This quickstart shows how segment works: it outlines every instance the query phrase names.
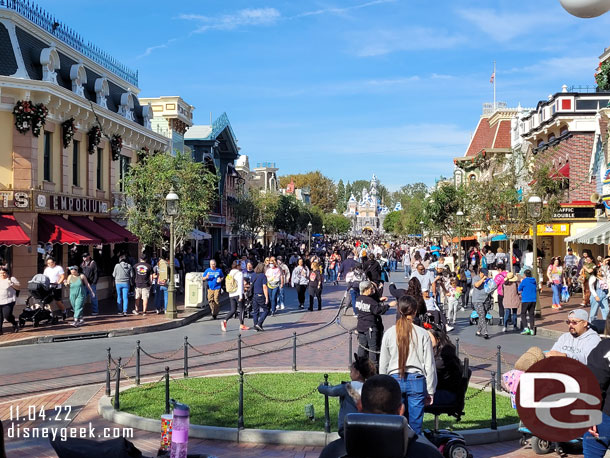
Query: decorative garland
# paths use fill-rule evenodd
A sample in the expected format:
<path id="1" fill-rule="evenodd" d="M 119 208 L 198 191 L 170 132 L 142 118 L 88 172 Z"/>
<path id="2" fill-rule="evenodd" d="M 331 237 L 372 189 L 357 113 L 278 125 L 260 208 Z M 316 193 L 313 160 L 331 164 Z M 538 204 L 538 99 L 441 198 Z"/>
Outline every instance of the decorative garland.
<path id="1" fill-rule="evenodd" d="M 74 118 L 70 118 L 62 123 L 62 133 L 63 147 L 68 148 L 73 138 L 75 133 L 78 129 L 75 126 L 75 122 Z"/>
<path id="2" fill-rule="evenodd" d="M 39 136 L 42 129 L 46 122 L 46 118 L 48 115 L 48 109 L 44 104 L 40 103 L 32 106 L 32 133 L 35 137 Z"/>
<path id="3" fill-rule="evenodd" d="M 25 134 L 31 127 L 34 136 L 38 137 L 42 129 L 46 122 L 46 118 L 48 115 L 48 109 L 43 103 L 35 104 L 29 101 L 19 101 L 14 105 L 13 113 L 15 116 L 15 126 L 19 133 Z"/>
<path id="4" fill-rule="evenodd" d="M 119 134 L 114 134 L 111 139 L 110 143 L 112 155 L 112 160 L 116 161 L 117 160 L 119 159 L 122 148 L 123 143 L 122 138 Z"/>
<path id="5" fill-rule="evenodd" d="M 150 156 L 150 150 L 148 147 L 144 146 L 137 152 L 138 161 L 141 162 L 145 160 L 146 160 L 146 158 Z"/>
<path id="6" fill-rule="evenodd" d="M 99 126 L 94 125 L 87 134 L 88 138 L 88 150 L 89 154 L 93 154 L 95 152 L 96 148 L 101 142 L 102 134 L 101 130 Z"/>
<path id="7" fill-rule="evenodd" d="M 14 116 L 15 114 L 15 126 L 19 133 L 25 134 L 31 127 L 33 112 L 31 103 L 28 101 L 18 101 L 15 105 L 13 111 Z"/>

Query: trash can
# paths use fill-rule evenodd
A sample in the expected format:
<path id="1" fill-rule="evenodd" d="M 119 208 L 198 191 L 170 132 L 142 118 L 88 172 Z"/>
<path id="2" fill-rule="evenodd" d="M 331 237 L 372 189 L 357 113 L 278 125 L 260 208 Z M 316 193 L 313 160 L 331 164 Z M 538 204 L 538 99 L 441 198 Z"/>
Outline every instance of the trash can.
<path id="1" fill-rule="evenodd" d="M 185 307 L 190 307 L 199 308 L 203 306 L 204 299 L 202 274 L 198 272 L 191 272 L 186 274 L 185 279 Z"/>

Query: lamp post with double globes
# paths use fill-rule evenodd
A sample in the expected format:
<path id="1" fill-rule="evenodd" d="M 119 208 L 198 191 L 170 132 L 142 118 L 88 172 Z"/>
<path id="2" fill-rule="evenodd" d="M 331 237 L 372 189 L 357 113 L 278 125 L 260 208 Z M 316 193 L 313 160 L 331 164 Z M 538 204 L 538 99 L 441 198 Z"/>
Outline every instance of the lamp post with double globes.
<path id="1" fill-rule="evenodd" d="M 460 209 L 456 214 L 457 223 L 458 229 L 458 262 L 456 268 L 453 269 L 457 271 L 457 267 L 460 267 L 462 263 L 462 256 L 461 241 L 462 243 L 461 227 L 462 221 L 464 214 Z"/>
<path id="2" fill-rule="evenodd" d="M 423 244 L 424 238 L 424 221 L 420 221 L 420 222 L 421 238 Z"/>
<path id="3" fill-rule="evenodd" d="M 170 191 L 165 198 L 166 208 L 166 214 L 170 219 L 170 235 L 169 258 L 169 277 L 168 294 L 167 313 L 169 319 L 177 319 L 177 311 L 175 303 L 175 269 L 174 250 L 175 240 L 174 219 L 178 212 L 179 198 L 172 187 Z"/>
<path id="4" fill-rule="evenodd" d="M 536 305 L 535 312 L 537 317 L 541 317 L 541 310 L 538 289 L 539 282 L 538 267 L 537 235 L 537 224 L 541 216 L 542 212 L 543 203 L 541 198 L 535 195 L 529 197 L 527 202 L 528 214 L 532 221 L 533 259 L 533 272 L 536 283 L 537 292 L 536 297 Z"/>
<path id="5" fill-rule="evenodd" d="M 308 251 L 311 252 L 311 237 L 312 225 L 311 221 L 310 221 L 307 226 L 308 232 Z"/>

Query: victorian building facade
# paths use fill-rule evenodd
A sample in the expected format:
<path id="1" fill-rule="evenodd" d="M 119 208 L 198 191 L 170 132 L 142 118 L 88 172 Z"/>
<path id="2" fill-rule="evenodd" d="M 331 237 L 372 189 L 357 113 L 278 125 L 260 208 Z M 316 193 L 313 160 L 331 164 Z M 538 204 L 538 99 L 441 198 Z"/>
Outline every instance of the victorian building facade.
<path id="1" fill-rule="evenodd" d="M 105 275 L 111 272 L 110 260 L 118 245 L 137 254 L 137 240 L 111 217 L 119 216 L 112 211 L 122 200 L 121 179 L 137 156 L 156 150 L 168 150 L 168 139 L 151 130 L 152 108 L 138 101 L 138 74 L 115 60 L 92 44 L 83 42 L 79 35 L 31 3 L 15 2 L 0 2 L 0 130 L 0 255 L 9 265 L 13 274 L 24 284 L 36 273 L 41 271 L 44 256 L 52 253 L 64 268 L 78 261 L 84 251 L 91 252 Z M 110 279 L 103 276 L 98 285 L 99 297 L 107 295 Z"/>

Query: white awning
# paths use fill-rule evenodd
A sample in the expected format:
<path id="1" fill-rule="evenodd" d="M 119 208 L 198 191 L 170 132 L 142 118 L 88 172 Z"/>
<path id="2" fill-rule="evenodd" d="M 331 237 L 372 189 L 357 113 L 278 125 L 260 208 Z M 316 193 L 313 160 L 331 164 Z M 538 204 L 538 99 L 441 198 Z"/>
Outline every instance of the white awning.
<path id="1" fill-rule="evenodd" d="M 212 238 L 210 234 L 199 230 L 195 229 L 188 235 L 187 239 L 199 241 L 199 240 L 203 240 L 210 239 Z"/>
<path id="2" fill-rule="evenodd" d="M 565 243 L 594 244 L 601 245 L 606 244 L 610 244 L 610 222 L 602 222 L 604 223 L 599 223 L 594 227 L 584 232 L 565 238 Z"/>

